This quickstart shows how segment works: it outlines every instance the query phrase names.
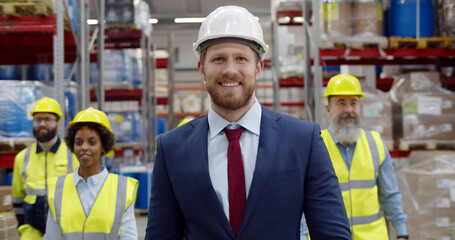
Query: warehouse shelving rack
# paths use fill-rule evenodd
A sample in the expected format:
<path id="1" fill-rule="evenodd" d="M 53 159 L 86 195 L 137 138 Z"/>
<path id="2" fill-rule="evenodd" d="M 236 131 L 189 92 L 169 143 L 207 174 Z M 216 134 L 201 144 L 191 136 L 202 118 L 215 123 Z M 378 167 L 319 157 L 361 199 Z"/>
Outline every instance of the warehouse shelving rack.
<path id="1" fill-rule="evenodd" d="M 90 99 L 97 99 L 99 108 L 103 110 L 105 100 L 140 100 L 144 120 L 143 133 L 142 149 L 133 151 L 135 155 L 143 154 L 146 163 L 153 163 L 155 140 L 156 97 L 155 92 L 154 69 L 167 64 L 167 61 L 160 60 L 156 61 L 152 55 L 152 38 L 138 29 L 105 30 L 104 21 L 104 0 L 96 0 L 98 12 L 98 26 L 91 33 L 87 23 L 88 7 L 85 1 L 79 1 L 78 11 L 79 29 L 71 25 L 71 31 L 63 31 L 63 20 L 64 10 L 68 11 L 67 1 L 54 1 L 54 14 L 49 16 L 32 16 L 0 17 L 0 64 L 7 65 L 46 63 L 54 63 L 54 79 L 64 79 L 63 72 L 63 62 L 76 63 L 72 73 L 78 73 L 78 90 L 79 110 L 88 107 Z M 142 76 L 143 88 L 120 93 L 115 90 L 105 92 L 103 82 L 103 49 L 117 49 L 119 48 L 141 48 L 143 53 L 143 72 Z M 13 143 L 13 151 L 0 151 L 0 168 L 12 168 L 16 153 L 28 144 L 21 143 Z M 88 82 L 89 76 L 89 62 L 98 62 L 97 73 L 99 81 L 95 91 L 90 91 Z M 62 81 L 54 81 L 54 87 L 59 104 L 64 108 L 64 85 Z M 123 150 L 116 150 L 115 156 L 124 156 Z M 60 128 L 59 136 L 63 136 L 65 128 Z M 92 50 L 97 50 L 94 54 Z"/>
<path id="2" fill-rule="evenodd" d="M 278 80 L 280 86 L 310 86 L 305 88 L 306 97 L 305 101 L 308 120 L 313 120 L 318 123 L 322 123 L 322 111 L 321 94 L 322 86 L 327 84 L 328 79 L 323 79 L 322 70 L 322 66 L 344 65 L 398 65 L 402 64 L 425 65 L 434 65 L 438 68 L 446 66 L 455 66 L 455 48 L 429 48 L 425 49 L 409 48 L 385 49 L 372 48 L 358 49 L 326 49 L 321 47 L 321 30 L 320 21 L 315 21 L 311 23 L 309 18 L 320 19 L 320 13 L 319 9 L 321 2 L 317 0 L 302 0 L 301 3 L 302 8 L 294 11 L 279 11 L 275 9 L 276 1 L 271 0 L 272 8 L 273 48 L 275 48 L 272 61 L 275 69 L 277 69 L 278 54 L 277 47 L 278 36 L 276 34 L 276 28 L 280 26 L 303 26 L 304 48 L 303 56 L 304 62 L 304 78 L 282 79 Z M 383 90 L 389 90 L 393 82 L 392 78 L 376 78 L 376 87 Z M 449 90 L 455 90 L 455 79 L 446 77 L 441 80 L 442 85 Z M 279 23 L 278 18 L 287 18 L 291 20 L 284 23 Z M 293 21 L 297 17 L 303 17 L 303 23 Z M 313 59 L 318 59 L 318 61 L 313 61 L 310 56 L 310 44 L 313 52 Z M 310 24 L 313 26 L 312 38 L 310 38 L 309 31 Z M 313 65 L 314 74 L 312 78 L 310 70 Z"/>

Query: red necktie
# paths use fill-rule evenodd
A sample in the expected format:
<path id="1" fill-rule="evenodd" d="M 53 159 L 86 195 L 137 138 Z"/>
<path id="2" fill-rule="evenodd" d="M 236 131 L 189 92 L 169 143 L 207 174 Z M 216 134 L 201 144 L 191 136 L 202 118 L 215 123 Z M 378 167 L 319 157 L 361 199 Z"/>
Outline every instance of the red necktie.
<path id="1" fill-rule="evenodd" d="M 228 179 L 229 213 L 229 217 L 231 226 L 237 236 L 241 222 L 246 202 L 246 196 L 245 183 L 244 170 L 239 139 L 244 129 L 243 128 L 228 130 L 230 129 L 223 129 L 229 141 L 228 152 Z"/>

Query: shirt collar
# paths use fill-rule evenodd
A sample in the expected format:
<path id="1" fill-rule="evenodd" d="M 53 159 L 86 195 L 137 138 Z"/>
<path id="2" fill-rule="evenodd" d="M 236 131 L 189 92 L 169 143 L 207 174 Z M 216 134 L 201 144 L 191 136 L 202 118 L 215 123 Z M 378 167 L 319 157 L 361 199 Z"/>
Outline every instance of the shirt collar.
<path id="1" fill-rule="evenodd" d="M 53 152 L 51 153 L 56 153 L 60 145 L 61 141 L 59 137 L 58 136 L 56 143 L 51 147 L 49 151 Z M 39 153 L 43 151 L 43 150 L 37 142 L 37 144 L 36 153 L 38 154 Z"/>
<path id="2" fill-rule="evenodd" d="M 222 117 L 211 108 L 209 109 L 208 116 L 208 120 L 210 131 L 210 138 L 212 138 L 219 134 L 223 129 L 227 127 L 231 128 L 233 126 L 239 125 L 243 127 L 247 130 L 259 136 L 260 130 L 260 124 L 262 111 L 261 106 L 256 97 L 253 105 L 241 119 L 237 122 L 230 122 Z"/>
<path id="3" fill-rule="evenodd" d="M 95 185 L 95 183 L 102 182 L 107 177 L 108 173 L 107 169 L 105 168 L 99 173 L 89 177 L 87 180 L 87 184 Z M 84 182 L 85 182 L 83 178 L 79 175 L 79 166 L 75 171 L 73 175 L 73 181 L 75 186 L 77 186 L 81 181 Z"/>

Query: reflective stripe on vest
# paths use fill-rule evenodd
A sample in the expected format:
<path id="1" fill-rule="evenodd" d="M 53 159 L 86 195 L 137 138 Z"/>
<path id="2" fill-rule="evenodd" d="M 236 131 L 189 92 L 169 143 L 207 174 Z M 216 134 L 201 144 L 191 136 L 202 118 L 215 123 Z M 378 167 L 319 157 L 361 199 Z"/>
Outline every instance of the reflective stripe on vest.
<path id="1" fill-rule="evenodd" d="M 26 151 L 24 155 L 24 163 L 22 167 L 21 172 L 23 177 L 23 181 L 27 183 L 27 177 L 26 170 L 28 165 L 30 161 L 30 153 L 33 146 L 32 144 L 31 146 L 27 147 Z M 27 187 L 24 189 L 27 196 L 28 195 L 45 196 L 46 194 L 46 190 L 44 189 L 31 189 Z M 67 173 L 69 173 L 73 172 L 73 156 L 71 152 L 67 148 Z M 44 170 L 47 171 L 47 169 Z"/>
<path id="2" fill-rule="evenodd" d="M 118 234 L 121 224 L 123 213 L 125 209 L 126 204 L 127 188 L 127 183 L 128 179 L 122 176 L 118 176 L 117 187 L 116 201 L 115 208 L 114 220 L 111 228 L 109 233 L 97 232 L 64 232 L 63 235 L 65 240 L 88 239 L 118 239 Z M 61 226 L 62 207 L 62 203 L 64 187 L 65 180 L 67 176 L 71 178 L 73 177 L 73 174 L 58 177 L 57 182 L 55 187 L 54 204 L 56 223 Z M 109 177 L 109 174 L 105 181 L 108 181 Z M 89 216 L 86 216 L 86 222 Z M 97 199 L 102 190 L 101 190 L 97 197 Z M 85 222 L 84 227 L 85 229 Z"/>
<path id="3" fill-rule="evenodd" d="M 379 199 L 376 181 L 379 167 L 385 157 L 385 150 L 379 151 L 381 146 L 383 147 L 379 134 L 368 131 L 361 130 L 361 132 L 355 148 L 351 165 L 349 170 L 341 154 L 337 145 L 333 140 L 334 138 L 331 132 L 327 130 L 323 130 L 321 134 L 328 149 L 340 184 L 340 188 L 343 194 L 343 198 L 353 234 L 353 239 L 383 239 L 374 237 L 379 236 L 384 237 L 387 233 L 387 229 L 382 211 L 380 208 Z"/>

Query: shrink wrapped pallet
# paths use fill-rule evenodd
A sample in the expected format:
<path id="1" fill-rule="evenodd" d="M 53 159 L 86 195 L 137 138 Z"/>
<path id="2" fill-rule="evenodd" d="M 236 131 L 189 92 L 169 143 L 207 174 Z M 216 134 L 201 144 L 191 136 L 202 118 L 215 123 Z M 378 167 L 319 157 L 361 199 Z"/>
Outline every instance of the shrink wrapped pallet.
<path id="1" fill-rule="evenodd" d="M 403 210 L 408 216 L 407 228 L 410 239 L 416 240 L 441 239 L 454 239 L 455 221 L 455 162 L 454 164 L 455 155 L 455 151 L 413 151 L 409 157 L 406 165 L 396 170 L 397 178 L 400 190 L 402 194 Z"/>
<path id="2" fill-rule="evenodd" d="M 8 211 L 6 212 L 0 212 L 0 239 L 11 240 L 18 240 L 21 238 L 20 237 L 17 230 L 17 222 L 15 214 L 13 211 Z"/>
<path id="3" fill-rule="evenodd" d="M 394 114 L 394 122 L 397 138 L 405 140 L 451 140 L 455 139 L 455 95 L 451 92 L 441 87 L 435 83 L 439 82 L 439 73 L 433 72 L 413 72 L 406 75 L 397 82 L 392 88 L 390 92 L 395 109 Z"/>
<path id="4" fill-rule="evenodd" d="M 352 11 L 352 4 L 351 0 L 324 0 L 323 5 L 323 14 L 322 12 L 323 20 L 323 33 L 331 37 L 344 36 L 351 36 L 353 32 Z"/>
<path id="5" fill-rule="evenodd" d="M 354 35 L 361 36 L 382 35 L 383 13 L 381 1 L 377 0 L 356 0 L 354 3 Z"/>

